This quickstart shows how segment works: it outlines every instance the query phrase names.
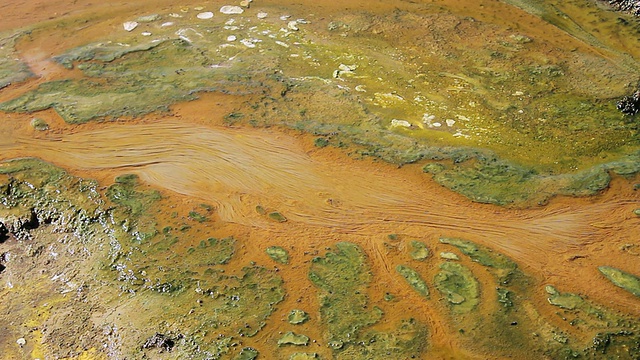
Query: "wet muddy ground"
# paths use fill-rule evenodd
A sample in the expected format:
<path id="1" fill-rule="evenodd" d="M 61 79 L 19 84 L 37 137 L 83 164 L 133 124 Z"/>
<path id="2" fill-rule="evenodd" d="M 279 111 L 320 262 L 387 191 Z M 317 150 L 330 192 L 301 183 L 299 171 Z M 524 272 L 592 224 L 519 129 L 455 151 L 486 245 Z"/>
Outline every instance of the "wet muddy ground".
<path id="1" fill-rule="evenodd" d="M 85 1 L 7 2 L 0 10 L 10 15 L 0 26 L 0 201 L 1 352 L 9 358 L 42 359 L 232 359 L 587 358 L 634 359 L 640 357 L 640 231 L 638 117 L 620 114 L 615 103 L 638 86 L 638 20 L 591 2 L 460 1 L 311 3 L 255 0 L 239 14 L 221 14 L 222 3 L 137 2 L 97 4 Z M 134 21 L 138 24 L 128 32 L 122 23 Z"/>

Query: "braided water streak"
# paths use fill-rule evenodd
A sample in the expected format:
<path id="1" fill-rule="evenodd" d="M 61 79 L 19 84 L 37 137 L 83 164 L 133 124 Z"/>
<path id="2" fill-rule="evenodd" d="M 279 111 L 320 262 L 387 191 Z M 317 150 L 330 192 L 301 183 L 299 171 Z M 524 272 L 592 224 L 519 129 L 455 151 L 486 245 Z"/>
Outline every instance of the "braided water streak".
<path id="1" fill-rule="evenodd" d="M 420 188 L 390 173 L 361 173 L 357 170 L 319 162 L 305 153 L 293 137 L 266 131 L 250 129 L 213 129 L 171 121 L 163 121 L 158 123 L 130 125 L 113 125 L 99 129 L 58 136 L 47 140 L 18 135 L 13 144 L 7 143 L 11 137 L 5 137 L 0 146 L 21 147 L 25 155 L 39 157 L 66 168 L 90 170 L 113 169 L 136 173 L 146 182 L 175 192 L 217 203 L 222 220 L 244 224 L 268 226 L 253 210 L 257 204 L 265 204 L 284 212 L 290 221 L 303 223 L 307 226 L 327 226 L 350 232 L 378 223 L 396 223 L 422 227 L 478 233 L 497 238 L 518 232 L 530 236 L 543 236 L 573 244 L 577 235 L 588 235 L 596 230 L 587 226 L 595 209 L 589 208 L 557 210 L 550 214 L 543 211 L 514 212 L 487 206 L 485 213 L 467 209 L 455 200 Z M 600 205 L 600 212 L 612 205 Z"/>

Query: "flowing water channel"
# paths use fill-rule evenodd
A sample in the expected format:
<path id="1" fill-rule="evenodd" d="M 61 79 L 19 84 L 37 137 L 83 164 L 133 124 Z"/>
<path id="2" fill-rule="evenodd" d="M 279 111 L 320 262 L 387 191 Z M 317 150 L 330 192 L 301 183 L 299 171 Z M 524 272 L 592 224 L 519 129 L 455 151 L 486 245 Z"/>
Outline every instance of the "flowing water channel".
<path id="1" fill-rule="evenodd" d="M 104 61 L 95 51 L 119 34 L 138 46 L 122 28 L 122 22 L 158 12 L 164 20 L 139 20 L 139 27 L 161 34 L 168 25 L 210 10 L 218 20 L 221 3 L 134 2 L 105 4 L 59 1 L 7 2 L 0 10 L 10 15 L 0 28 L 9 32 L 34 26 L 15 41 L 13 54 L 27 65 L 34 77 L 13 81 L 0 90 L 1 102 L 21 101 L 0 114 L 0 183 L 6 191 L 0 218 L 7 224 L 26 207 L 38 218 L 53 198 L 74 204 L 85 196 L 71 177 L 97 180 L 98 211 L 93 231 L 49 229 L 52 214 L 26 237 L 1 233 L 0 351 L 14 358 L 142 358 L 286 359 L 291 358 L 551 358 L 633 358 L 640 353 L 639 297 L 631 290 L 640 272 L 639 199 L 634 171 L 638 149 L 637 118 L 627 119 L 614 112 L 615 99 L 634 87 L 632 79 L 620 80 L 638 71 L 637 22 L 593 2 L 405 1 L 327 3 L 255 1 L 243 10 L 254 18 L 259 10 L 285 16 L 284 29 L 230 20 L 214 29 L 231 42 L 225 31 L 246 31 L 253 36 L 241 50 L 206 39 L 204 27 L 178 33 L 199 51 L 167 40 Z M 591 197 L 554 197 L 574 174 L 592 169 L 610 169 L 604 191 L 594 186 Z M 472 202 L 475 189 L 487 186 L 491 194 L 549 192 L 540 204 L 508 207 Z M 465 179 L 473 164 L 507 159 L 531 183 L 510 183 L 512 175 L 476 173 Z M 456 30 L 501 48 L 484 57 L 451 45 Z M 37 158 L 66 171 L 49 179 L 30 164 L 13 170 L 12 159 Z M 435 160 L 454 181 L 437 183 L 421 170 L 425 160 Z M 622 271 L 633 285 L 616 287 L 598 269 L 606 265 Z M 247 54 L 281 32 L 293 34 L 256 55 Z M 38 192 L 34 203 L 11 190 L 13 181 Z M 304 309 L 310 318 L 299 325 L 288 317 L 292 309 Z M 509 64 L 532 73 L 505 81 Z M 181 289 L 157 291 L 154 276 Z M 288 253 L 286 262 L 265 250 L 278 247 Z M 73 69 L 51 59 L 62 54 L 73 60 Z M 206 68 L 191 67 L 182 57 L 206 62 Z M 89 57 L 80 49 L 75 59 L 68 51 L 89 44 Z M 46 122 L 48 130 L 34 130 L 34 117 Z M 502 113 L 515 116 L 512 125 L 494 117 Z M 345 44 L 356 44 L 350 57 L 343 54 Z M 204 88 L 209 92 L 194 100 L 190 94 Z M 148 67 L 147 53 L 162 59 Z M 344 33 L 322 35 L 326 26 Z M 419 32 L 431 30 L 428 46 Z M 138 176 L 134 186 L 127 180 L 125 173 Z M 405 155 L 412 160 L 389 164 Z M 208 63 L 230 55 L 228 62 Z"/>

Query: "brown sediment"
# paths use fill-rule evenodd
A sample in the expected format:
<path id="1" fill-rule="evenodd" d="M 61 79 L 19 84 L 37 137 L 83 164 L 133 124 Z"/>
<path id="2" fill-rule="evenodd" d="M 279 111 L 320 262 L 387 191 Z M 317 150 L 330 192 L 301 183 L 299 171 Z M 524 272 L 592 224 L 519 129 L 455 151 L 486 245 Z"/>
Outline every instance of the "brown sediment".
<path id="1" fill-rule="evenodd" d="M 632 211 L 640 206 L 640 199 L 630 180 L 615 178 L 605 193 L 589 198 L 557 198 L 545 207 L 517 210 L 477 204 L 428 180 L 418 165 L 398 167 L 368 159 L 356 160 L 345 155 L 342 149 L 314 147 L 313 137 L 290 130 L 224 126 L 223 116 L 244 105 L 248 98 L 206 93 L 197 101 L 174 106 L 170 116 L 159 115 L 78 126 L 64 123 L 52 109 L 31 115 L 4 114 L 0 127 L 0 161 L 30 155 L 55 164 L 78 176 L 98 179 L 103 186 L 112 183 L 114 177 L 124 173 L 137 173 L 146 185 L 162 190 L 173 210 L 185 215 L 201 203 L 214 204 L 217 213 L 209 232 L 221 237 L 232 235 L 240 239 L 234 260 L 228 266 L 229 273 L 236 273 L 251 261 L 280 271 L 287 294 L 258 336 L 244 340 L 246 345 L 274 344 L 283 332 L 294 330 L 315 340 L 308 349 L 330 357 L 320 325 L 317 290 L 307 279 L 311 258 L 325 255 L 326 247 L 345 240 L 362 246 L 376 278 L 369 291 L 371 303 L 384 309 L 385 319 L 375 329 L 388 329 L 409 313 L 429 325 L 430 355 L 436 358 L 483 358 L 473 351 L 466 352 L 445 314 L 447 305 L 435 301 L 427 302 L 405 285 L 394 266 L 411 261 L 405 248 L 408 240 L 424 241 L 434 256 L 451 248 L 437 242 L 442 235 L 466 238 L 507 255 L 532 277 L 538 291 L 528 295 L 538 304 L 547 304 L 544 285 L 552 284 L 566 292 L 582 294 L 597 303 L 639 317 L 636 297 L 610 285 L 598 272 L 597 266 L 612 265 L 629 272 L 637 271 L 638 256 L 623 251 L 623 245 L 637 243 L 639 219 Z M 131 18 L 121 10 L 136 10 L 136 16 L 158 11 L 158 4 L 139 4 L 121 7 L 113 18 L 102 17 L 96 28 L 70 40 L 60 40 L 60 32 L 21 42 L 19 50 L 40 79 L 20 87 L 4 90 L 0 97 L 6 98 L 63 75 L 60 67 L 48 60 L 52 54 L 95 38 L 95 34 L 121 26 L 121 21 Z M 0 11 L 44 14 L 65 7 L 65 17 L 90 11 L 105 14 L 86 2 L 57 1 L 40 3 L 8 1 Z M 379 12 L 392 10 L 391 2 L 345 3 L 296 2 L 295 6 L 274 1 L 265 3 L 287 9 L 297 6 L 307 11 L 331 13 L 346 8 Z M 491 19 L 523 27 L 528 34 L 548 31 L 540 19 L 516 10 L 514 17 Z M 289 266 L 274 263 L 263 250 L 272 245 L 284 246 L 291 258 Z M 441 3 L 453 11 L 486 18 L 479 3 L 470 1 L 454 5 Z M 289 310 L 300 308 L 312 315 L 310 321 L 293 329 L 286 320 Z M 24 15 L 2 25 L 8 30 L 49 18 Z M 276 223 L 254 211 L 257 205 L 282 213 L 289 221 Z M 538 311 L 549 321 L 571 332 L 570 327 L 558 320 L 552 307 L 539 306 Z M 551 38 L 556 47 L 587 46 L 565 34 Z M 46 119 L 52 130 L 36 133 L 28 124 L 33 116 Z M 426 264 L 412 263 L 431 282 L 437 270 Z M 495 282 L 489 273 L 473 271 L 485 289 Z M 192 233 L 194 243 L 183 243 L 184 250 L 209 234 Z M 396 294 L 397 302 L 384 302 L 386 292 Z M 506 11 L 508 6 L 496 3 L 491 5 Z M 479 266 L 465 258 L 464 265 Z M 389 239 L 388 234 L 399 234 L 396 240 Z M 439 297 L 432 287 L 432 298 Z"/>

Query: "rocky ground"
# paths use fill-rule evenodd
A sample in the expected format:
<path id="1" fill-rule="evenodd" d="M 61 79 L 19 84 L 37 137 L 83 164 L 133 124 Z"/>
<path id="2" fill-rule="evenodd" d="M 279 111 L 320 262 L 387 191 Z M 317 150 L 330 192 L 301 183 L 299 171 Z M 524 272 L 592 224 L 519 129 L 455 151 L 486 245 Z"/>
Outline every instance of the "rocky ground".
<path id="1" fill-rule="evenodd" d="M 608 0 L 607 2 L 612 6 L 618 10 L 630 13 L 636 16 L 640 16 L 640 1 L 634 0 Z"/>

